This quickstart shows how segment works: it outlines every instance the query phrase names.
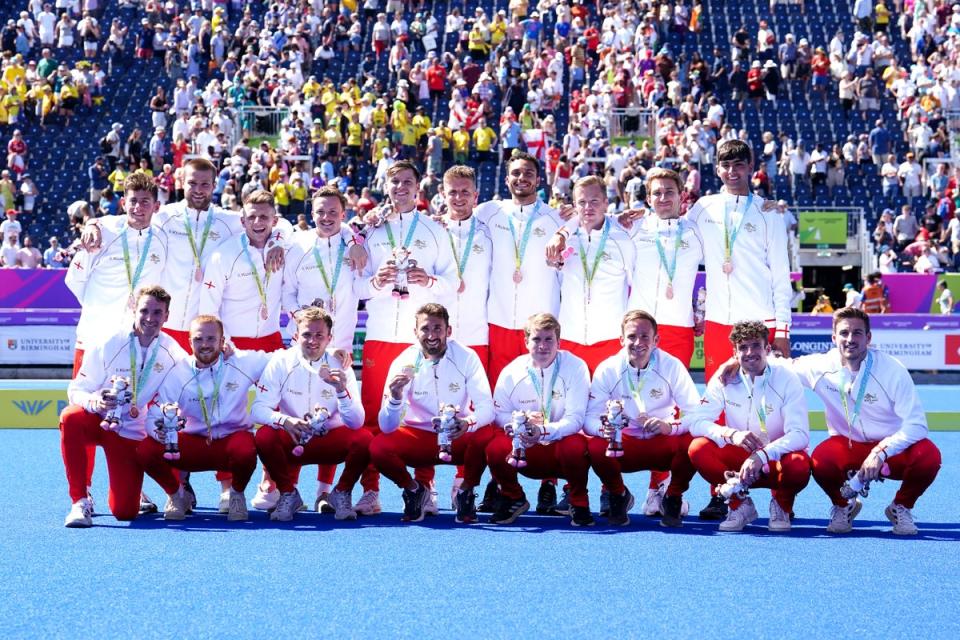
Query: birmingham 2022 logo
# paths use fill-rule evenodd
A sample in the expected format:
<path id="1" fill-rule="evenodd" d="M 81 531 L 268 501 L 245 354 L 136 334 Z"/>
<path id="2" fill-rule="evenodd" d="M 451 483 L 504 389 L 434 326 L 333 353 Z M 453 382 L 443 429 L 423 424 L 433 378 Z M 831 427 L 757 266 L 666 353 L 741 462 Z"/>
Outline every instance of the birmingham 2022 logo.
<path id="1" fill-rule="evenodd" d="M 53 402 L 52 400 L 20 400 L 11 402 L 23 415 L 34 416 L 39 415 L 47 409 Z M 58 400 L 55 408 L 58 416 L 68 404 L 65 400 Z"/>

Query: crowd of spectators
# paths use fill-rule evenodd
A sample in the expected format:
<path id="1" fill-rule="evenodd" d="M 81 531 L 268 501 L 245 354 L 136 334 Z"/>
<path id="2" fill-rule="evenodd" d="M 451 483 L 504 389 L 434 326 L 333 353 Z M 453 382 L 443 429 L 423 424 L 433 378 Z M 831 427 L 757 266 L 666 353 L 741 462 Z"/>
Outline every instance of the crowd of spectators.
<path id="1" fill-rule="evenodd" d="M 727 119 L 730 106 L 764 122 L 752 184 L 761 195 L 795 202 L 800 194 L 848 187 L 851 175 L 877 175 L 887 207 L 873 232 L 880 270 L 955 270 L 958 261 L 957 180 L 950 158 L 949 112 L 960 111 L 956 50 L 960 37 L 960 8 L 945 0 L 855 0 L 853 28 L 840 28 L 829 42 L 812 42 L 777 29 L 775 20 L 761 20 L 755 32 L 737 28 L 726 48 L 685 48 L 703 29 L 703 6 L 699 0 L 631 0 L 605 3 L 591 0 L 511 0 L 493 11 L 455 0 L 440 6 L 420 0 L 278 0 L 257 4 L 238 0 L 121 0 L 107 25 L 104 0 L 28 1 L 19 17 L 0 31 L 3 66 L 0 100 L 0 131 L 10 131 L 6 171 L 0 185 L 4 209 L 15 209 L 27 221 L 40 190 L 29 178 L 29 146 L 13 129 L 21 117 L 68 126 L 75 113 L 95 110 L 105 83 L 154 63 L 165 76 L 148 101 L 149 122 L 112 122 L 96 135 L 99 155 L 85 167 L 90 190 L 67 209 L 73 229 L 87 216 L 117 211 L 116 187 L 130 171 L 142 171 L 156 178 L 163 203 L 180 197 L 181 164 L 192 155 L 208 156 L 220 167 L 214 198 L 223 206 L 237 210 L 249 189 L 271 189 L 285 217 L 305 225 L 312 189 L 335 183 L 346 194 L 351 214 L 362 214 L 378 205 L 386 169 L 398 158 L 415 158 L 424 170 L 422 208 L 435 206 L 440 175 L 453 162 L 468 162 L 490 176 L 513 149 L 525 149 L 545 162 L 545 196 L 556 202 L 569 198 L 571 185 L 580 175 L 603 174 L 613 209 L 636 206 L 644 200 L 643 176 L 653 165 L 677 169 L 685 181 L 684 203 L 700 197 L 718 141 L 750 136 Z M 846 117 L 863 131 L 842 140 L 795 140 L 770 124 L 779 99 L 816 105 L 837 99 Z M 283 107 L 287 116 L 269 124 L 267 116 L 240 115 L 242 107 Z M 656 114 L 654 130 L 622 110 L 644 108 Z M 641 139 L 610 137 L 611 130 L 650 133 Z M 881 100 L 896 104 L 896 120 L 882 117 Z M 909 60 L 897 55 L 897 41 L 908 42 Z"/>

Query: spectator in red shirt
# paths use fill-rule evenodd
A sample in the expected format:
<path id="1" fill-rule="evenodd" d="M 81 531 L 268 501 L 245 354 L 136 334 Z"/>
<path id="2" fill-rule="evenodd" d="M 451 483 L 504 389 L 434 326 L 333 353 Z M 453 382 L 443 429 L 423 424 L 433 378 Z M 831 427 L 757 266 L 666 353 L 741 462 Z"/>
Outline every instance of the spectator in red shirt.
<path id="1" fill-rule="evenodd" d="M 432 65 L 427 69 L 426 76 L 428 86 L 432 100 L 435 101 L 442 99 L 445 93 L 447 73 L 446 68 L 441 64 L 439 59 L 435 59 Z"/>

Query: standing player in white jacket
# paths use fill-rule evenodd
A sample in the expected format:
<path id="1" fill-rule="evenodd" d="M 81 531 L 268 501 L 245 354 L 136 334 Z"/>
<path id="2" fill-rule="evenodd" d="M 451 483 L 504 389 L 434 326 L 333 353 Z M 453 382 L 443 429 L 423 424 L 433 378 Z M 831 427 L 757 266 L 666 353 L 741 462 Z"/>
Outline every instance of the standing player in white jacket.
<path id="1" fill-rule="evenodd" d="M 420 174 L 415 164 L 402 159 L 394 164 L 388 170 L 387 194 L 390 201 L 384 223 L 371 230 L 364 241 L 369 260 L 356 284 L 359 297 L 367 300 L 368 317 L 363 352 L 363 382 L 361 392 L 367 427 L 374 431 L 378 429 L 377 418 L 390 364 L 412 343 L 407 324 L 421 305 L 448 298 L 459 287 L 456 266 L 446 231 L 440 224 L 416 210 Z M 364 493 L 356 506 L 363 514 L 380 512 L 379 491 L 379 474 L 372 471 L 362 478 Z M 433 470 L 431 466 L 417 472 L 417 480 L 427 484 L 433 480 Z M 410 261 L 402 274 L 398 268 L 397 260 L 405 253 Z"/>
<path id="2" fill-rule="evenodd" d="M 695 438 L 689 448 L 690 459 L 701 475 L 713 486 L 726 483 L 728 472 L 736 473 L 744 488 L 771 488 L 768 529 L 777 532 L 789 531 L 795 496 L 808 484 L 810 476 L 810 458 L 806 451 L 809 441 L 807 408 L 801 381 L 782 360 L 770 358 L 769 329 L 761 321 L 743 321 L 735 324 L 729 338 L 738 362 L 737 377 L 731 384 L 724 386 L 722 370 L 711 378 L 701 401 L 691 413 L 683 418 Z M 759 516 L 751 498 L 738 493 L 730 497 L 727 517 L 720 525 L 720 531 L 740 531 Z M 725 424 L 716 423 L 722 413 L 726 416 Z"/>
<path id="3" fill-rule="evenodd" d="M 627 310 L 628 291 L 634 274 L 636 253 L 634 245 L 629 236 L 612 218 L 606 216 L 607 206 L 606 188 L 602 179 L 596 176 L 588 176 L 577 180 L 573 190 L 573 198 L 580 225 L 570 236 L 566 243 L 570 254 L 560 266 L 561 292 L 559 319 L 565 338 L 561 341 L 560 348 L 570 352 L 584 360 L 591 374 L 601 362 L 616 354 L 621 349 L 619 320 Z"/>
<path id="4" fill-rule="evenodd" d="M 227 519 L 231 521 L 247 520 L 244 491 L 257 465 L 257 452 L 252 428 L 253 422 L 247 409 L 249 392 L 260 377 L 269 356 L 261 351 L 237 351 L 228 358 L 224 357 L 224 327 L 216 316 L 200 315 L 191 323 L 190 336 L 193 355 L 183 358 L 165 378 L 149 406 L 147 428 L 149 437 L 140 442 L 137 453 L 141 465 L 152 475 L 168 478 L 161 486 L 172 500 L 181 492 L 181 483 L 178 477 L 163 472 L 171 467 L 185 471 L 225 470 L 232 474 L 228 497 Z M 174 402 L 186 424 L 178 435 L 179 458 L 166 460 L 165 438 L 169 435 L 155 423 L 163 418 L 162 406 Z"/>
<path id="5" fill-rule="evenodd" d="M 121 203 L 126 215 L 101 218 L 102 241 L 98 249 L 81 249 L 72 260 L 65 277 L 65 282 L 80 302 L 82 310 L 78 325 L 73 376 L 78 374 L 85 349 L 101 343 L 133 319 L 133 295 L 141 287 L 161 283 L 167 260 L 167 235 L 152 221 L 159 208 L 156 183 L 142 173 L 133 173 L 124 180 L 124 193 Z"/>
<path id="6" fill-rule="evenodd" d="M 453 407 L 453 429 L 444 434 L 451 439 L 448 462 L 465 465 L 465 476 L 457 497 L 457 522 L 470 523 L 475 521 L 474 492 L 484 468 L 486 447 L 496 434 L 493 401 L 486 375 L 479 358 L 473 350 L 449 339 L 452 331 L 447 310 L 442 305 L 431 303 L 418 308 L 415 317 L 415 335 L 418 342 L 401 353 L 391 366 L 379 416 L 380 434 L 370 443 L 370 456 L 374 465 L 403 490 L 404 520 L 414 522 L 422 521 L 429 496 L 429 487 L 416 481 L 406 467 L 427 467 L 438 463 L 440 451 L 438 433 L 435 429 L 435 418 L 442 418 L 446 408 Z"/>
<path id="7" fill-rule="evenodd" d="M 276 507 L 271 514 L 271 520 L 290 521 L 303 503 L 296 486 L 295 468 L 305 464 L 346 465 L 330 498 L 337 519 L 355 519 L 357 514 L 351 506 L 351 491 L 369 461 L 368 445 L 373 435 L 364 427 L 364 410 L 359 399 L 358 386 L 352 370 L 339 368 L 340 362 L 329 347 L 333 324 L 330 314 L 318 307 L 308 307 L 295 314 L 297 329 L 294 347 L 273 354 L 260 379 L 251 412 L 253 420 L 262 425 L 255 437 L 259 454 L 281 494 Z M 323 433 L 311 432 L 310 418 L 324 417 Z M 294 448 L 302 446 L 302 455 L 294 455 Z"/>
<path id="8" fill-rule="evenodd" d="M 701 197 L 685 216 L 697 229 L 703 243 L 707 295 L 706 302 L 706 320 L 704 332 L 705 374 L 709 381 L 716 369 L 730 357 L 729 335 L 735 322 L 759 319 L 770 329 L 772 346 L 785 355 L 790 354 L 789 333 L 791 318 L 791 303 L 794 293 L 790 280 L 789 258 L 785 225 L 775 211 L 765 211 L 763 199 L 750 192 L 749 188 L 754 156 L 749 146 L 738 139 L 721 143 L 717 152 L 717 172 L 724 186 L 722 193 Z"/>
<path id="9" fill-rule="evenodd" d="M 238 349 L 272 352 L 283 348 L 280 326 L 282 274 L 271 272 L 266 266 L 268 253 L 275 246 L 282 247 L 287 234 L 279 233 L 279 238 L 274 235 L 278 220 L 273 195 L 265 190 L 256 190 L 246 197 L 241 214 L 242 233 L 236 234 L 218 245 L 203 268 L 203 285 L 200 289 L 198 309 L 201 315 L 213 315 L 222 319 L 225 333 Z"/>
<path id="10" fill-rule="evenodd" d="M 133 328 L 119 330 L 104 342 L 94 346 L 85 353 L 80 371 L 66 391 L 70 404 L 60 415 L 61 449 L 73 508 L 64 522 L 66 527 L 91 527 L 94 506 L 89 494 L 89 452 L 99 445 L 104 449 L 110 481 L 109 504 L 111 511 L 118 520 L 133 520 L 138 514 L 143 471 L 136 459 L 137 443 L 146 437 L 147 404 L 174 366 L 185 354 L 170 337 L 160 333 L 168 314 L 171 295 L 161 288 L 156 286 L 139 289 L 136 294 Z M 122 404 L 118 422 L 101 426 L 106 416 L 118 406 L 117 397 L 111 392 L 114 376 L 128 380 L 129 402 Z M 183 499 L 168 502 L 165 512 L 182 517 L 190 505 Z"/>

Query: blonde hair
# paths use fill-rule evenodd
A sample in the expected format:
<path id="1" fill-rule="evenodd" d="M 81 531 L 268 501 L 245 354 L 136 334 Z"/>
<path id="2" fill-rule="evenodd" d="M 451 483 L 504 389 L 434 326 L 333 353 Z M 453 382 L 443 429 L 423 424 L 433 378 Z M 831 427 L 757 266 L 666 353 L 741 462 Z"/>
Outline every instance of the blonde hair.
<path id="1" fill-rule="evenodd" d="M 544 330 L 550 330 L 554 331 L 558 340 L 560 339 L 561 331 L 561 326 L 556 317 L 548 313 L 538 313 L 529 317 L 524 327 L 524 334 L 527 339 L 534 333 Z"/>

